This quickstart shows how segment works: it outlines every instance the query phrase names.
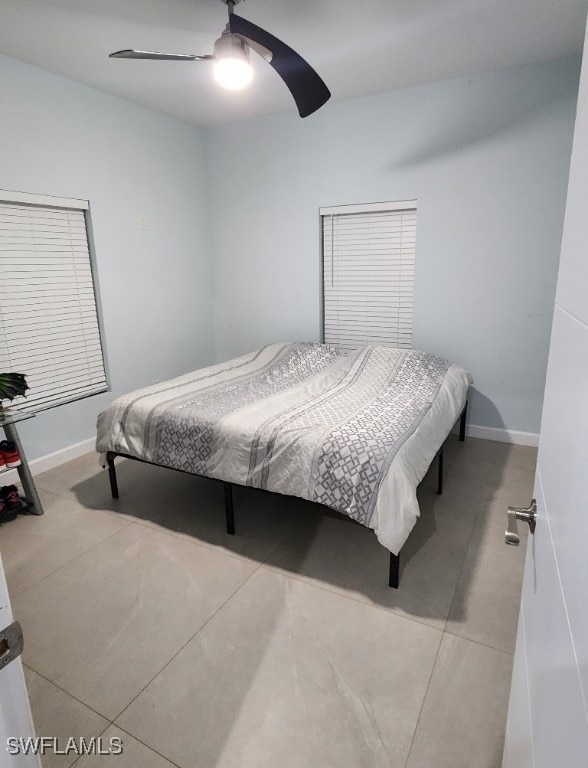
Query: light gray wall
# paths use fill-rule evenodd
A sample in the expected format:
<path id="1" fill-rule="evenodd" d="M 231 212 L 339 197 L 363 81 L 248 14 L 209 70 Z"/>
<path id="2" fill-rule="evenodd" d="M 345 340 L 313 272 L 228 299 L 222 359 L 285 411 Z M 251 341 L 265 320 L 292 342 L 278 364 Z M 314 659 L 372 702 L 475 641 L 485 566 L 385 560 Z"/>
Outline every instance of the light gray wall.
<path id="1" fill-rule="evenodd" d="M 203 143 L 202 130 L 11 59 L 0 56 L 0 188 L 90 200 L 112 392 L 48 411 L 21 425 L 21 436 L 31 459 L 94 436 L 96 415 L 116 395 L 206 365 L 213 360 L 213 331 L 211 297 L 211 273 L 205 204 Z M 139 217 L 146 216 L 148 231 L 139 230 Z"/>
<path id="2" fill-rule="evenodd" d="M 333 103 L 304 121 L 292 114 L 267 117 L 203 131 L 11 59 L 0 57 L 0 188 L 90 199 L 112 392 L 44 413 L 20 428 L 31 459 L 94 436 L 96 413 L 117 394 L 208 364 L 215 357 L 223 359 L 276 339 L 319 339 L 319 205 L 417 198 L 419 202 L 414 344 L 459 361 L 473 372 L 476 389 L 472 423 L 531 431 L 538 431 L 560 239 L 580 60 L 568 59 L 342 103 Z M 213 324 L 211 295 L 213 262 L 215 295 Z M 149 230 L 139 230 L 138 217 L 146 216 Z"/>
<path id="3" fill-rule="evenodd" d="M 459 362 L 472 372 L 475 382 L 471 423 L 537 433 L 539 427 L 574 119 L 580 61 L 574 58 L 505 70 L 490 75 L 454 80 L 327 106 L 306 121 L 289 114 L 249 120 L 206 131 L 215 285 L 217 356 L 221 360 L 274 340 L 319 339 L 319 206 L 418 198 L 417 255 L 413 346 L 435 352 Z"/>

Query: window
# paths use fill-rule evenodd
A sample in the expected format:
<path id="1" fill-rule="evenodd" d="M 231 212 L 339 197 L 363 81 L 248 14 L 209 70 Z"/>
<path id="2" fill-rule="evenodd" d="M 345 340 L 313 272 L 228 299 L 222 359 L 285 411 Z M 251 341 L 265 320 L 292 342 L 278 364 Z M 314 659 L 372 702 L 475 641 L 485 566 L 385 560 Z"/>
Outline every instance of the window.
<path id="1" fill-rule="evenodd" d="M 323 341 L 350 349 L 367 344 L 404 347 L 411 347 L 416 227 L 416 200 L 405 202 L 339 206 L 320 209 L 322 223 L 323 249 L 322 291 L 323 297 Z"/>
<path id="2" fill-rule="evenodd" d="M 14 407 L 38 410 L 55 406 L 108 390 L 103 353 L 88 232 L 89 204 L 84 201 L 0 191 L 0 371 L 26 373 L 30 389 L 25 400 L 15 401 Z"/>

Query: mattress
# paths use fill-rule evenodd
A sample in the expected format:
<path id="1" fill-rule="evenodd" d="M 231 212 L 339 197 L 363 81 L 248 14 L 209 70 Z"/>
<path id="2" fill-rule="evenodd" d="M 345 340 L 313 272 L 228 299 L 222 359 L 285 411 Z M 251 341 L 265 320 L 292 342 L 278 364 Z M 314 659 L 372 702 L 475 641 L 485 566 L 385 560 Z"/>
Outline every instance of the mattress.
<path id="1" fill-rule="evenodd" d="M 369 346 L 345 353 L 330 345 L 304 342 L 271 344 L 244 356 L 121 396 L 98 416 L 96 449 L 101 454 L 112 451 L 183 471 L 299 497 L 331 507 L 374 530 L 381 544 L 397 555 L 420 514 L 415 490 L 464 407 L 471 376 L 458 365 L 430 353 L 389 347 Z"/>

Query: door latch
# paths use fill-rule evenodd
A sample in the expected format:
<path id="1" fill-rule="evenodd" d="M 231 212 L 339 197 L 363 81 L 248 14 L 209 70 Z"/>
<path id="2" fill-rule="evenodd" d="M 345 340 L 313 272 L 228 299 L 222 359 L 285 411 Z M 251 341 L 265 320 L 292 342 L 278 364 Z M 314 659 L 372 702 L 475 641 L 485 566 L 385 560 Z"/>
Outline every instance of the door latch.
<path id="1" fill-rule="evenodd" d="M 531 533 L 534 533 L 536 525 L 536 517 L 537 507 L 536 500 L 532 499 L 531 505 L 527 508 L 509 507 L 507 513 L 507 527 L 505 533 L 505 543 L 513 545 L 519 545 L 520 541 L 517 525 L 517 519 L 528 523 Z"/>
<path id="2" fill-rule="evenodd" d="M 23 634 L 21 626 L 19 622 L 15 620 L 11 625 L 0 631 L 0 670 L 1 670 L 20 655 L 23 649 Z"/>

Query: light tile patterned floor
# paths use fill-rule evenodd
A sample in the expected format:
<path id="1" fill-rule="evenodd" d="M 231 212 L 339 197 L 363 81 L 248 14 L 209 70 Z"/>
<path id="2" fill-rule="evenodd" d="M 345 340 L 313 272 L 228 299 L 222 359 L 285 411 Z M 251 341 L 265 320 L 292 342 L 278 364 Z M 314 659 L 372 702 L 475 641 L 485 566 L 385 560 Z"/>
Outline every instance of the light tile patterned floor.
<path id="1" fill-rule="evenodd" d="M 372 532 L 311 503 L 235 488 L 236 537 L 225 534 L 222 487 L 214 482 L 128 461 L 119 463 L 120 500 L 111 500 L 107 477 L 92 453 L 37 477 L 47 511 L 45 517 L 24 517 L 0 527 L 0 543 L 15 613 L 24 626 L 27 681 L 38 734 L 60 737 L 120 736 L 125 746 L 121 757 L 45 756 L 44 767 L 211 768 L 500 768 L 525 547 L 507 547 L 502 539 L 507 504 L 527 504 L 531 498 L 536 450 L 472 439 L 461 445 L 453 437 L 446 448 L 446 482 L 443 497 L 435 496 L 435 466 L 418 490 L 422 515 L 402 553 L 400 591 L 387 588 L 387 555 Z"/>

